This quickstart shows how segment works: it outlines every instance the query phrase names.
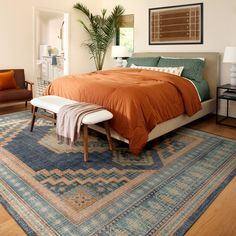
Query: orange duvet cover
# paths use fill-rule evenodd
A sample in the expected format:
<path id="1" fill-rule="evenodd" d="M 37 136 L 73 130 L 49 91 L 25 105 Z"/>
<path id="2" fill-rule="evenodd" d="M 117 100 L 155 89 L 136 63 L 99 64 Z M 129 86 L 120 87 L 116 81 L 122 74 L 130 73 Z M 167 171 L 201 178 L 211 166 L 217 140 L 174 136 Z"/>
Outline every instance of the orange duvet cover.
<path id="1" fill-rule="evenodd" d="M 122 136 L 129 140 L 130 150 L 133 154 L 138 154 L 146 143 L 148 138 L 149 133 L 157 124 L 185 113 L 191 116 L 202 108 L 196 91 L 192 83 L 181 77 L 165 73 L 138 69 L 120 69 L 116 70 L 99 71 L 80 75 L 70 75 L 54 80 L 50 86 L 46 90 L 45 95 L 56 95 L 78 101 L 92 103 L 101 105 L 113 113 L 114 117 L 111 121 L 111 127 Z"/>

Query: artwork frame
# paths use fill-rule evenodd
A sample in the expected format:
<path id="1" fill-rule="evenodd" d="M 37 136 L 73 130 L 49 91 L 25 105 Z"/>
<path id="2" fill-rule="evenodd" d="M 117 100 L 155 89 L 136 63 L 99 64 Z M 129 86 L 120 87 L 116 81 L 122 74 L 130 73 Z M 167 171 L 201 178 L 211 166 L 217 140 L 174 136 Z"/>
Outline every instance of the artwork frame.
<path id="1" fill-rule="evenodd" d="M 151 8 L 149 10 L 149 45 L 170 45 L 193 44 L 203 44 L 203 3 L 193 3 L 195 4 L 190 4 L 170 6 L 165 7 Z"/>

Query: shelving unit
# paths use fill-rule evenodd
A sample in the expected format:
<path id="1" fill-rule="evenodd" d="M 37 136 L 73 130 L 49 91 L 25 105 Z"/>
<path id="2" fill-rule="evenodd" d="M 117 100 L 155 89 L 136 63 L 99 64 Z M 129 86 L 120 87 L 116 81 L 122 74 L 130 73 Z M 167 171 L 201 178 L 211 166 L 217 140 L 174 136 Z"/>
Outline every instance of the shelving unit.
<path id="1" fill-rule="evenodd" d="M 230 118 L 230 119 L 234 119 L 236 120 L 235 118 L 229 116 L 229 114 L 230 104 L 229 106 L 230 101 L 236 101 L 236 86 L 234 86 L 230 84 L 223 84 L 225 85 L 221 85 L 217 86 L 217 90 L 216 107 L 216 122 L 217 124 L 221 124 L 233 127 L 236 127 L 236 122 L 235 125 L 229 124 L 228 124 L 222 121 L 225 121 Z M 219 100 L 222 100 L 220 99 L 226 100 L 227 104 L 226 111 L 226 116 L 220 119 L 219 116 Z"/>

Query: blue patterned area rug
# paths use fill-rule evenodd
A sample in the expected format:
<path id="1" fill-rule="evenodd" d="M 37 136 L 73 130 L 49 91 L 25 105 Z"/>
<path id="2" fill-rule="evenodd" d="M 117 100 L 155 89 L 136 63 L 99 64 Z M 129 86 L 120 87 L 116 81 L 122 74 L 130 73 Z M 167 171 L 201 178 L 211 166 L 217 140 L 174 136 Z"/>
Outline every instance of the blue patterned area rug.
<path id="1" fill-rule="evenodd" d="M 55 127 L 47 121 L 38 120 L 33 133 L 29 132 L 29 126 L 32 115 L 28 112 L 21 112 L 8 115 L 0 116 L 0 202 L 16 220 L 28 235 L 123 235 L 183 235 L 199 217 L 234 176 L 236 172 L 236 142 L 195 130 L 184 128 L 179 129 L 148 144 L 141 155 L 137 157 L 132 156 L 127 150 L 127 146 L 119 142 L 115 142 L 116 149 L 113 153 L 109 151 L 105 136 L 90 131 L 89 158 L 89 163 L 83 163 L 83 144 L 80 140 L 73 149 L 65 145 L 56 143 Z"/>

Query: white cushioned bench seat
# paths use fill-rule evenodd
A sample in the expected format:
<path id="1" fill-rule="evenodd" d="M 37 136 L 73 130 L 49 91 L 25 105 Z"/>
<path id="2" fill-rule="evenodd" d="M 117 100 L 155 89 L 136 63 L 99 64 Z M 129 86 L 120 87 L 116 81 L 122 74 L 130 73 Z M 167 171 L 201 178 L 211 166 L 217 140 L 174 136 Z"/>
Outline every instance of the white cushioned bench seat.
<path id="1" fill-rule="evenodd" d="M 57 114 L 62 106 L 71 104 L 78 103 L 79 102 L 75 101 L 61 97 L 52 95 L 50 96 L 44 96 L 35 98 L 31 100 L 31 104 L 35 107 L 41 108 Z M 112 119 L 113 115 L 111 115 L 113 114 L 105 109 L 95 112 L 91 113 L 87 115 L 83 118 L 82 123 L 85 124 L 90 125 L 102 122 L 106 120 L 108 120 Z"/>
<path id="2" fill-rule="evenodd" d="M 34 124 L 36 117 L 39 117 L 51 120 L 55 123 L 56 121 L 56 115 L 63 106 L 72 104 L 77 103 L 79 104 L 79 102 L 57 96 L 41 96 L 43 97 L 38 97 L 31 100 L 31 103 L 33 107 L 33 114 L 31 126 L 31 133 L 33 130 Z M 109 127 L 108 120 L 112 119 L 113 115 L 113 114 L 104 108 L 104 109 L 87 114 L 82 120 L 84 141 L 84 161 L 88 161 L 88 125 L 92 125 L 103 122 L 107 137 L 109 145 L 109 149 L 112 150 L 112 144 Z M 49 117 L 48 115 L 38 113 L 38 108 L 44 109 L 45 110 L 51 113 L 53 113 L 53 117 Z"/>

